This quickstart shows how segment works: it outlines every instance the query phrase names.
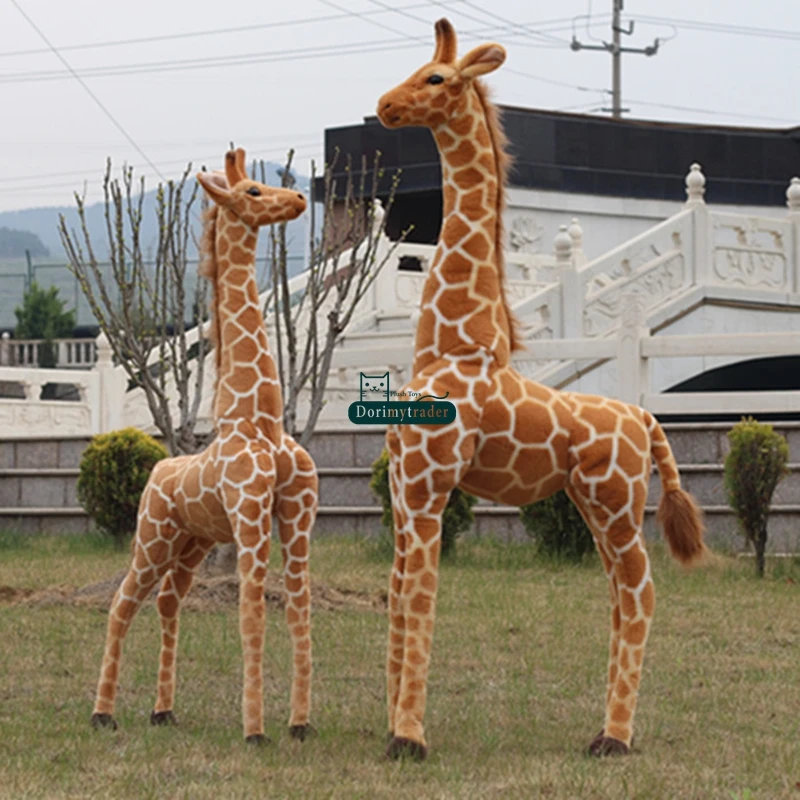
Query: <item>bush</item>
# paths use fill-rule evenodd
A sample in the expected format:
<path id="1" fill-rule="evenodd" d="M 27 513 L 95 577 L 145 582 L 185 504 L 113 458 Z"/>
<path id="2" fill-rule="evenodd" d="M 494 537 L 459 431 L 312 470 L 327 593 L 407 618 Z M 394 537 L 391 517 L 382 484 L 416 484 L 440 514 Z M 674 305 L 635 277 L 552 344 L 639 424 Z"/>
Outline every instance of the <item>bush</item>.
<path id="1" fill-rule="evenodd" d="M 777 484 L 788 473 L 789 447 L 784 437 L 774 431 L 771 425 L 758 423 L 754 418 L 744 418 L 727 433 L 731 448 L 724 462 L 724 481 L 729 503 L 736 513 L 742 533 L 755 550 L 757 574 L 761 577 L 764 573 L 764 556 L 767 540 L 767 524 L 772 497 Z"/>
<path id="2" fill-rule="evenodd" d="M 150 436 L 133 427 L 95 436 L 82 454 L 78 484 L 78 499 L 84 509 L 99 527 L 120 543 L 129 535 L 135 531 L 140 498 L 154 465 L 168 455 L 167 449 Z"/>
<path id="3" fill-rule="evenodd" d="M 531 537 L 535 540 L 538 551 L 542 554 L 552 558 L 580 563 L 587 554 L 594 552 L 595 548 L 594 540 L 590 530 L 577 509 L 565 492 L 562 490 L 536 503 L 520 507 L 520 516 L 523 526 Z"/>
<path id="4" fill-rule="evenodd" d="M 441 552 L 442 556 L 451 555 L 455 550 L 456 540 L 461 533 L 469 530 L 475 520 L 472 508 L 478 499 L 456 487 L 451 493 L 442 516 L 442 537 Z M 384 529 L 394 538 L 391 490 L 389 476 L 389 459 L 388 452 L 385 448 L 372 466 L 373 473 L 369 486 L 381 502 L 383 509 L 381 521 Z"/>

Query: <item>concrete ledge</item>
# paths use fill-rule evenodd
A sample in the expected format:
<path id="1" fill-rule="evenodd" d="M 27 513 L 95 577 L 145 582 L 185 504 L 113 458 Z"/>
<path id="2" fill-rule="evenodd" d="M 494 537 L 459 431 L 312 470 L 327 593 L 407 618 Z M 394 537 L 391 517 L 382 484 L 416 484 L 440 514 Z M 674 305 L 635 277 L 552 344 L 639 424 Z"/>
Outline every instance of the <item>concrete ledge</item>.
<path id="1" fill-rule="evenodd" d="M 61 516 L 65 517 L 82 516 L 88 518 L 88 516 L 82 507 L 0 507 L 0 517 L 27 517 L 50 516 Z"/>

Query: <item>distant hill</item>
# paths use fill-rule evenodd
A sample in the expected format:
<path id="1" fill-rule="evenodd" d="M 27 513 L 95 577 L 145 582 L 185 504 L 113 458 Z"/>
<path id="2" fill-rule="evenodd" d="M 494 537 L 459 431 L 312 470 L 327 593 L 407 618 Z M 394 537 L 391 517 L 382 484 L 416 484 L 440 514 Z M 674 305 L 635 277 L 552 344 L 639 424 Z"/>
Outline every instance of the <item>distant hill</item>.
<path id="1" fill-rule="evenodd" d="M 28 230 L 19 230 L 0 226 L 0 258 L 24 258 L 27 250 L 32 257 L 48 257 L 50 253 L 39 237 Z"/>
<path id="2" fill-rule="evenodd" d="M 95 324 L 93 315 L 74 278 L 66 268 L 66 255 L 58 232 L 59 216 L 63 214 L 71 228 L 77 229 L 78 219 L 74 205 L 0 212 L 0 233 L 6 227 L 30 243 L 37 243 L 40 249 L 36 251 L 30 246 L 32 264 L 30 272 L 24 256 L 25 246 L 20 254 L 3 254 L 0 241 L 0 284 L 4 290 L 0 294 L 0 330 L 13 330 L 15 322 L 14 308 L 21 303 L 29 275 L 44 287 L 56 286 L 70 308 L 76 308 L 78 327 L 91 327 Z M 305 247 L 308 240 L 309 214 L 289 223 L 287 240 L 289 255 L 288 271 L 291 276 L 305 269 Z M 96 257 L 102 262 L 108 258 L 108 244 L 103 202 L 86 206 L 87 225 Z M 155 188 L 145 194 L 141 232 L 142 249 L 147 259 L 148 251 L 155 250 L 157 240 Z M 269 274 L 267 264 L 268 238 L 265 230 L 260 237 L 256 267 L 256 278 L 260 287 L 266 286 Z M 279 165 L 267 163 L 267 183 L 273 186 L 280 185 Z M 200 238 L 200 198 L 195 201 L 195 234 Z M 308 194 L 309 182 L 307 177 L 296 175 L 297 189 Z M 192 291 L 196 278 L 196 270 L 189 270 L 187 290 Z M 190 242 L 189 259 L 196 259 L 196 248 Z M 190 193 L 194 183 L 186 186 Z"/>
<path id="3" fill-rule="evenodd" d="M 0 233 L 4 227 L 23 235 L 27 235 L 42 248 L 35 254 L 30 246 L 32 256 L 60 258 L 65 254 L 58 231 L 59 217 L 63 214 L 71 228 L 77 229 L 78 219 L 74 205 L 42 208 L 37 208 L 0 212 Z M 86 206 L 87 225 L 96 255 L 101 260 L 107 258 L 108 250 L 104 204 L 100 202 Z M 145 196 L 141 235 L 143 250 L 154 249 L 157 243 L 157 231 L 155 209 L 156 188 L 152 188 Z M 303 255 L 307 236 L 307 214 L 289 224 L 289 255 L 296 258 Z M 280 185 L 280 165 L 267 162 L 267 183 L 273 186 Z M 307 193 L 309 181 L 306 176 L 295 175 L 298 189 Z M 21 253 L 3 251 L 0 237 L 0 258 L 10 258 L 24 256 L 24 246 Z M 194 202 L 197 209 L 196 232 L 200 229 L 200 198 Z M 194 184 L 193 178 L 187 185 L 189 196 Z"/>

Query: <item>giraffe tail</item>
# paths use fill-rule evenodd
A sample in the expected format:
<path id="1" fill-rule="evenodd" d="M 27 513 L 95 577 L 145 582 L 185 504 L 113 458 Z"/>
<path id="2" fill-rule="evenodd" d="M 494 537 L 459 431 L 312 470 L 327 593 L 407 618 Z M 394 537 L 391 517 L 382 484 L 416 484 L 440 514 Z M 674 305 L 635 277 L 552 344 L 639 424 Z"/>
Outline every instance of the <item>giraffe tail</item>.
<path id="1" fill-rule="evenodd" d="M 683 564 L 689 566 L 705 560 L 708 552 L 703 540 L 705 526 L 702 511 L 691 494 L 681 488 L 677 464 L 663 429 L 656 419 L 648 412 L 644 410 L 644 420 L 649 430 L 651 441 L 651 453 L 659 471 L 662 485 L 662 494 L 657 513 L 657 519 L 662 529 L 671 553 L 674 558 Z"/>

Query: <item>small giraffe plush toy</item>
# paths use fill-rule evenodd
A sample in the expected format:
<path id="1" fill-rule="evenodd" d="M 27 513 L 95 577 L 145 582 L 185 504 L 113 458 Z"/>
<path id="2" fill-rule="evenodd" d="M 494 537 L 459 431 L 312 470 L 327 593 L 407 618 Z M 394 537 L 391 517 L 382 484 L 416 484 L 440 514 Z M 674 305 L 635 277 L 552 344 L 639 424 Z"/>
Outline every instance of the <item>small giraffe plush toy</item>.
<path id="1" fill-rule="evenodd" d="M 265 585 L 274 513 L 283 555 L 286 616 L 294 650 L 290 732 L 301 740 L 308 734 L 311 686 L 310 592 L 308 576 L 309 537 L 318 504 L 318 478 L 312 458 L 283 429 L 282 397 L 276 367 L 271 355 L 255 277 L 255 253 L 259 226 L 295 219 L 306 209 L 306 199 L 295 191 L 268 187 L 247 178 L 244 151 L 240 149 L 226 153 L 225 175 L 200 173 L 197 178 L 214 204 L 206 213 L 201 271 L 213 282 L 212 325 L 216 341 L 217 380 L 213 410 L 217 437 L 203 453 L 166 459 L 156 464 L 141 499 L 131 568 L 113 599 L 92 725 L 117 727 L 113 717 L 123 641 L 138 608 L 159 581 L 157 605 L 161 620 L 162 640 L 156 702 L 151 717 L 152 724 L 176 723 L 173 715 L 180 602 L 189 591 L 196 568 L 216 543 L 235 542 L 238 554 L 240 627 L 244 657 L 243 726 L 248 742 L 264 743 L 262 663 L 265 621 Z"/>
<path id="2" fill-rule="evenodd" d="M 385 127 L 424 126 L 431 130 L 440 153 L 443 187 L 443 223 L 435 256 L 423 290 L 411 382 L 398 393 L 445 396 L 457 405 L 457 420 L 445 426 L 391 425 L 387 432 L 396 545 L 389 590 L 390 628 L 387 671 L 389 756 L 411 755 L 423 759 L 427 751 L 423 723 L 436 598 L 443 509 L 454 486 L 502 504 L 526 505 L 565 489 L 591 529 L 610 583 L 612 628 L 605 720 L 589 749 L 595 755 L 629 752 L 644 650 L 656 598 L 641 530 L 652 460 L 656 460 L 663 486 L 658 515 L 673 556 L 686 564 L 704 555 L 700 510 L 680 485 L 675 461 L 660 424 L 646 410 L 609 399 L 553 390 L 524 378 L 508 362 L 519 341 L 504 291 L 502 218 L 507 160 L 503 130 L 480 77 L 502 66 L 507 54 L 499 44 L 482 44 L 458 59 L 455 30 L 444 18 L 435 24 L 436 46 L 432 60 L 378 100 L 377 114 Z"/>

